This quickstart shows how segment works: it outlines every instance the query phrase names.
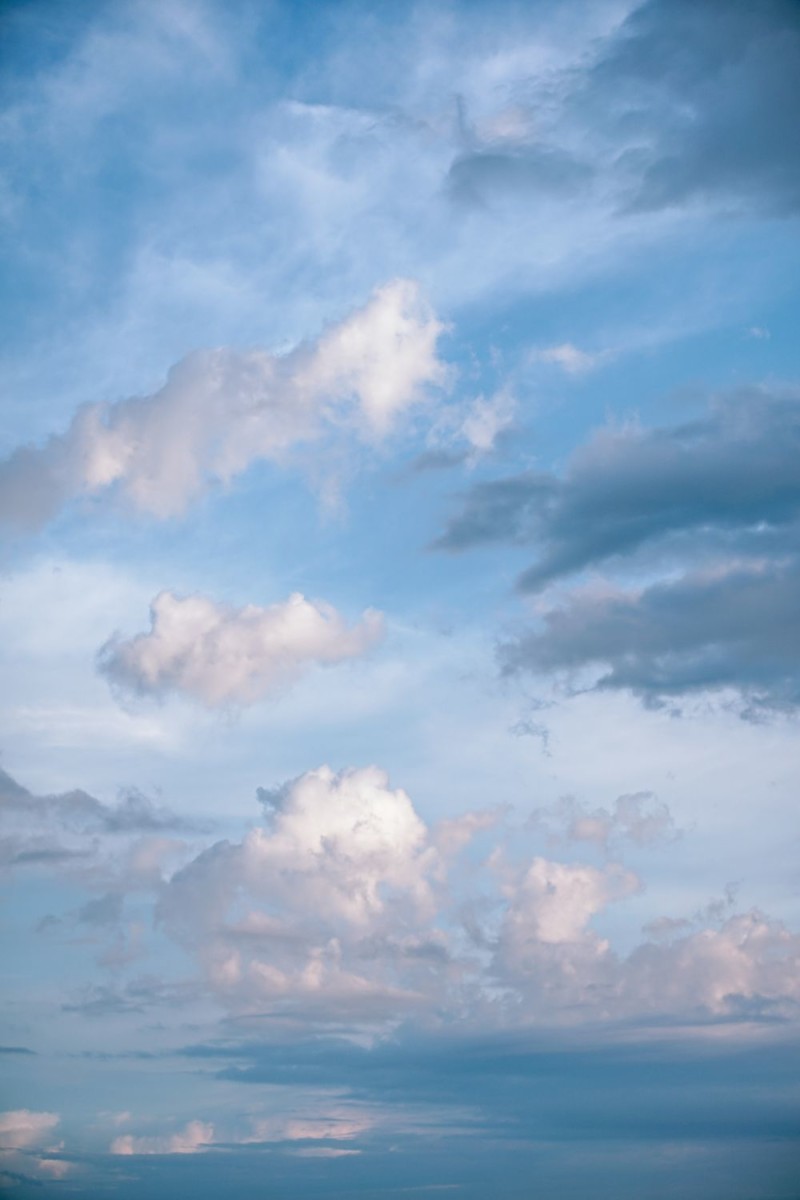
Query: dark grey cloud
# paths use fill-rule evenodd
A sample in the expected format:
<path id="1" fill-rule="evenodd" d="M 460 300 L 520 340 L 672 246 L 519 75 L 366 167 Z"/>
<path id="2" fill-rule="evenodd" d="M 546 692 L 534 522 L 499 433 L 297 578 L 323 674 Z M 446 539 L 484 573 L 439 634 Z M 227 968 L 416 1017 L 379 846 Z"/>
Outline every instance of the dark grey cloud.
<path id="1" fill-rule="evenodd" d="M 508 148 L 490 148 L 471 150 L 457 157 L 449 169 L 446 184 L 449 195 L 460 204 L 488 208 L 497 201 L 530 198 L 538 194 L 554 196 L 574 192 L 591 181 L 593 173 L 588 166 L 557 148 L 522 144 Z"/>
<path id="2" fill-rule="evenodd" d="M 461 513 L 454 517 L 436 544 L 439 549 L 458 550 L 495 542 L 530 543 L 538 547 L 538 558 L 519 580 L 522 590 L 535 591 L 562 576 L 618 558 L 663 539 L 701 531 L 729 537 L 735 533 L 759 552 L 775 529 L 786 529 L 800 514 L 800 399 L 760 389 L 718 398 L 701 418 L 678 425 L 652 429 L 632 426 L 602 429 L 574 453 L 562 476 L 527 473 L 503 480 L 480 483 L 468 492 Z"/>
<path id="3" fill-rule="evenodd" d="M 800 400 L 794 393 L 761 388 L 718 397 L 703 416 L 676 425 L 646 429 L 635 424 L 599 430 L 573 454 L 562 474 L 529 473 L 474 486 L 436 545 L 449 551 L 502 542 L 536 547 L 537 558 L 518 580 L 522 592 L 537 592 L 556 581 L 588 569 L 670 568 L 682 570 L 636 591 L 577 591 L 541 616 L 537 627 L 500 649 L 505 671 L 579 672 L 588 667 L 599 670 L 598 689 L 630 689 L 651 704 L 686 693 L 733 688 L 745 698 L 748 713 L 798 706 L 800 699 Z"/>
<path id="4" fill-rule="evenodd" d="M 591 74 L 578 104 L 586 114 L 604 113 L 604 122 L 628 148 L 618 156 L 615 167 L 629 183 L 629 208 L 648 210 L 706 200 L 730 212 L 757 211 L 774 216 L 800 213 L 800 5 L 791 0 L 651 0 L 633 11 Z"/>
<path id="5" fill-rule="evenodd" d="M 389 1145 L 416 1169 L 397 1182 L 421 1191 L 435 1179 L 457 1185 L 460 1196 L 530 1197 L 532 1178 L 542 1196 L 651 1197 L 685 1196 L 705 1200 L 711 1195 L 772 1197 L 791 1182 L 797 1132 L 797 1046 L 794 1034 L 779 1027 L 764 1040 L 698 1038 L 694 1029 L 609 1026 L 601 1030 L 482 1033 L 444 1028 L 427 1035 L 406 1030 L 370 1046 L 333 1038 L 196 1045 L 185 1052 L 190 1059 L 220 1064 L 219 1078 L 227 1083 L 333 1089 L 382 1116 L 374 1132 L 357 1139 L 373 1182 L 367 1196 L 394 1194 L 385 1180 Z M 437 1146 L 447 1162 L 447 1175 L 437 1175 Z M 734 1157 L 748 1180 L 727 1173 Z M 347 1194 L 361 1194 L 352 1181 Z"/>
<path id="6" fill-rule="evenodd" d="M 577 596 L 545 615 L 542 628 L 500 648 L 501 659 L 505 670 L 570 671 L 598 665 L 602 674 L 593 686 L 599 689 L 629 689 L 652 705 L 669 698 L 708 690 L 735 689 L 746 701 L 745 713 L 752 715 L 772 709 L 792 709 L 800 705 L 800 563 L 794 562 L 763 567 L 741 567 L 717 575 L 692 574 L 673 582 L 656 583 L 640 592 L 607 597 Z"/>

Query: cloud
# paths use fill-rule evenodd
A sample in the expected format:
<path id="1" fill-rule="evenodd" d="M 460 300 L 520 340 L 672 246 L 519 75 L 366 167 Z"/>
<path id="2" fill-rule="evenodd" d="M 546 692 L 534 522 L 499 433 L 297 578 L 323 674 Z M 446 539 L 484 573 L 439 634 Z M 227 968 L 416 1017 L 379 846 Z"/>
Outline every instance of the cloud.
<path id="1" fill-rule="evenodd" d="M 563 797 L 550 807 L 532 810 L 527 824 L 534 829 L 543 829 L 552 839 L 590 843 L 608 851 L 609 844 L 629 840 L 638 846 L 649 846 L 674 840 L 677 835 L 676 827 L 668 806 L 648 791 L 617 796 L 612 809 L 600 807 L 592 808 L 571 796 Z"/>
<path id="2" fill-rule="evenodd" d="M 0 1113 L 0 1150 L 5 1151 L 25 1149 L 42 1146 L 60 1122 L 60 1116 L 54 1113 L 33 1111 L 22 1109 Z"/>
<path id="3" fill-rule="evenodd" d="M 200 594 L 183 598 L 162 591 L 151 604 L 151 630 L 126 640 L 117 635 L 103 646 L 98 656 L 99 668 L 114 686 L 142 695 L 161 696 L 174 690 L 212 707 L 228 704 L 247 704 L 284 689 L 313 664 L 330 665 L 366 654 L 383 635 L 383 617 L 374 610 L 366 610 L 360 622 L 350 628 L 330 604 L 309 601 L 296 592 L 285 601 L 264 608 L 252 604 L 238 610 L 223 606 Z"/>
<path id="4" fill-rule="evenodd" d="M 531 361 L 538 361 L 559 366 L 569 375 L 579 375 L 589 371 L 598 365 L 607 356 L 603 354 L 592 354 L 577 347 L 570 342 L 534 350 L 530 356 Z"/>
<path id="5" fill-rule="evenodd" d="M 668 537 L 699 529 L 727 535 L 788 526 L 800 513 L 800 478 L 795 467 L 800 449 L 800 403 L 795 395 L 757 389 L 723 396 L 713 402 L 705 416 L 681 425 L 647 429 L 635 424 L 599 430 L 573 454 L 562 477 L 529 473 L 476 486 L 469 492 L 462 513 L 454 518 L 437 544 L 442 549 L 458 550 L 493 541 L 538 544 L 541 548 L 538 561 L 521 576 L 522 590 L 537 591 L 558 578 L 623 556 Z"/>
<path id="6" fill-rule="evenodd" d="M 375 767 L 335 773 L 323 767 L 261 796 L 267 819 L 238 842 L 217 841 L 174 875 L 158 897 L 157 918 L 165 933 L 194 955 L 210 994 L 239 1018 L 268 1014 L 286 1028 L 389 1028 L 398 1020 L 452 1019 L 503 1028 L 530 1023 L 698 1016 L 761 1019 L 794 1013 L 800 998 L 795 972 L 800 936 L 763 914 L 713 906 L 685 921 L 650 924 L 652 934 L 624 956 L 594 924 L 607 922 L 608 909 L 641 892 L 642 880 L 621 862 L 562 861 L 529 852 L 533 830 L 544 828 L 556 839 L 618 852 L 626 842 L 641 847 L 675 842 L 675 826 L 667 807 L 647 793 L 620 796 L 610 810 L 570 801 L 534 813 L 533 827 L 510 830 L 498 809 L 469 813 L 427 829 L 404 791 L 391 789 L 386 774 Z M 459 858 L 459 851 L 481 831 L 491 849 Z M 671 983 L 659 990 L 660 974 Z"/>
<path id="7" fill-rule="evenodd" d="M 435 910 L 434 887 L 442 866 L 428 832 L 404 790 L 391 788 L 386 773 L 374 766 L 335 773 L 323 766 L 273 791 L 260 791 L 266 821 L 238 842 L 217 842 L 174 875 L 158 902 L 158 916 L 171 936 L 193 948 L 198 955 L 211 988 L 234 1007 L 272 1006 L 336 1019 L 344 1014 L 383 1019 L 390 1013 L 417 1005 L 421 999 L 415 980 L 431 973 L 424 946 L 432 940 L 427 925 Z"/>
<path id="8" fill-rule="evenodd" d="M 556 147 L 522 143 L 517 146 L 477 149 L 458 155 L 450 167 L 446 179 L 446 188 L 453 201 L 469 207 L 490 207 L 511 202 L 527 202 L 532 197 L 551 198 L 565 195 L 571 197 L 592 182 L 593 172 L 591 166 L 578 160 L 566 151 Z"/>
<path id="9" fill-rule="evenodd" d="M 581 108 L 611 114 L 619 129 L 633 119 L 639 136 L 618 164 L 622 172 L 630 171 L 631 207 L 643 211 L 702 202 L 733 212 L 756 211 L 778 216 L 796 213 L 800 207 L 800 175 L 796 128 L 792 115 L 800 105 L 800 19 L 794 0 L 766 0 L 756 6 L 740 0 L 721 5 L 714 0 L 654 0 L 637 6 L 608 44 L 607 52 L 588 75 Z"/>
<path id="10" fill-rule="evenodd" d="M 343 1108 L 323 1115 L 307 1115 L 260 1117 L 252 1117 L 246 1130 L 222 1130 L 209 1122 L 194 1119 L 173 1134 L 150 1136 L 121 1135 L 113 1139 L 108 1152 L 120 1156 L 203 1153 L 215 1147 L 229 1150 L 233 1147 L 300 1142 L 334 1142 L 349 1141 L 371 1128 L 372 1119 Z M 361 1152 L 335 1145 L 294 1148 L 291 1153 L 307 1156 L 332 1157 Z"/>
<path id="11" fill-rule="evenodd" d="M 59 794 L 36 796 L 0 768 L 0 817 L 6 826 L 17 823 L 29 827 L 56 829 L 77 834 L 139 834 L 196 831 L 199 826 L 134 790 L 123 791 L 115 805 L 106 804 L 79 789 Z"/>
<path id="12" fill-rule="evenodd" d="M 677 425 L 646 429 L 637 424 L 601 429 L 573 453 L 562 476 L 540 472 L 477 484 L 436 545 L 442 549 L 459 550 L 494 541 L 536 545 L 539 556 L 518 580 L 522 592 L 539 592 L 561 579 L 588 570 L 670 569 L 669 575 L 630 591 L 602 583 L 573 590 L 556 606 L 538 603 L 538 626 L 500 649 L 505 670 L 562 671 L 602 670 L 592 687 L 629 689 L 652 702 L 669 695 L 733 688 L 756 707 L 792 707 L 797 703 L 800 662 L 794 652 L 799 578 L 797 560 L 800 508 L 800 404 L 795 394 L 763 388 L 718 397 L 702 417 Z M 703 555 L 703 569 L 692 566 Z"/>
<path id="13" fill-rule="evenodd" d="M 214 1127 L 209 1123 L 195 1120 L 188 1123 L 184 1129 L 171 1135 L 148 1137 L 135 1137 L 131 1135 L 120 1135 L 112 1141 L 109 1150 L 112 1155 L 123 1156 L 165 1154 L 190 1154 L 201 1153 L 209 1149 L 215 1140 Z"/>
<path id="14" fill-rule="evenodd" d="M 432 387 L 443 385 L 447 374 L 435 351 L 442 328 L 412 281 L 398 280 L 379 288 L 363 308 L 329 329 L 313 343 L 303 343 L 284 355 L 227 349 L 198 351 L 173 367 L 159 392 L 110 404 L 87 404 L 78 410 L 65 434 L 54 435 L 41 447 L 22 446 L 0 465 L 0 516 L 13 526 L 34 528 L 46 522 L 70 501 L 116 489 L 138 510 L 160 520 L 178 516 L 214 482 L 227 483 L 259 459 L 283 463 L 293 448 L 341 428 L 370 445 L 386 437 L 401 415 L 424 400 Z"/>
<path id="15" fill-rule="evenodd" d="M 733 566 L 726 570 L 690 573 L 674 581 L 660 582 L 636 591 L 596 595 L 591 590 L 571 596 L 562 606 L 543 612 L 541 629 L 501 646 L 500 657 L 505 671 L 565 672 L 576 676 L 586 669 L 596 672 L 593 680 L 581 684 L 602 690 L 627 688 L 651 704 L 694 693 L 731 689 L 744 699 L 746 713 L 796 708 L 800 700 L 800 609 L 800 563 L 794 560 L 787 563 Z"/>

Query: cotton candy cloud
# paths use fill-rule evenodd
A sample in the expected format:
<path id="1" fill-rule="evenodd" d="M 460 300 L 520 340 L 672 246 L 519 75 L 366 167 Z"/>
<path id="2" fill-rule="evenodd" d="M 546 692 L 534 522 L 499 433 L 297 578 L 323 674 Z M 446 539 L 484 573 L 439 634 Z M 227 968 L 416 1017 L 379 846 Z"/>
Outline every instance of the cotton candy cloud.
<path id="1" fill-rule="evenodd" d="M 600 927 L 612 906 L 623 905 L 645 888 L 641 878 L 621 862 L 564 861 L 529 851 L 538 835 L 619 852 L 627 842 L 642 847 L 675 841 L 670 811 L 648 794 L 624 796 L 610 809 L 592 809 L 574 801 L 510 836 L 499 809 L 489 809 L 427 827 L 408 795 L 375 766 L 334 772 L 322 766 L 275 790 L 259 792 L 266 819 L 237 842 L 215 842 L 171 878 L 158 900 L 158 919 L 165 931 L 195 957 L 207 988 L 227 1009 L 239 1014 L 271 1012 L 301 1024 L 384 1023 L 438 1013 L 510 1027 L 532 1019 L 569 1023 L 591 1014 L 594 1019 L 696 1013 L 721 1017 L 741 1010 L 791 1012 L 798 999 L 796 976 L 800 939 L 780 922 L 758 913 L 709 912 L 644 941 L 624 956 Z M 478 833 L 490 843 L 480 864 L 459 859 L 458 853 Z"/>
<path id="2" fill-rule="evenodd" d="M 296 592 L 283 602 L 266 607 L 250 605 L 240 609 L 229 608 L 199 594 L 183 598 L 164 591 L 151 604 L 151 630 L 128 639 L 114 637 L 100 650 L 99 667 L 113 685 L 136 694 L 159 696 L 175 691 L 211 707 L 227 704 L 248 704 L 283 689 L 313 665 L 331 665 L 365 655 L 383 635 L 383 617 L 375 610 L 366 610 L 360 621 L 351 627 L 331 605 L 319 601 L 313 602 Z"/>
<path id="3" fill-rule="evenodd" d="M 260 350 L 241 351 L 223 348 L 193 353 L 172 368 L 164 386 L 155 393 L 111 403 L 85 405 L 77 411 L 66 433 L 53 435 L 42 447 L 22 446 L 0 464 L 0 518 L 15 527 L 34 528 L 50 520 L 62 506 L 78 498 L 98 496 L 114 488 L 137 510 L 159 520 L 178 516 L 214 482 L 226 484 L 259 460 L 283 462 L 294 448 L 341 428 L 358 440 L 373 444 L 386 437 L 399 418 L 446 381 L 447 373 L 435 350 L 442 329 L 414 282 L 399 279 L 378 289 L 365 306 L 312 341 L 282 355 Z"/>
<path id="4" fill-rule="evenodd" d="M 22 1109 L 0 1113 L 0 1150 L 6 1151 L 24 1149 L 43 1146 L 60 1122 L 60 1115 L 49 1112 L 40 1112 Z"/>

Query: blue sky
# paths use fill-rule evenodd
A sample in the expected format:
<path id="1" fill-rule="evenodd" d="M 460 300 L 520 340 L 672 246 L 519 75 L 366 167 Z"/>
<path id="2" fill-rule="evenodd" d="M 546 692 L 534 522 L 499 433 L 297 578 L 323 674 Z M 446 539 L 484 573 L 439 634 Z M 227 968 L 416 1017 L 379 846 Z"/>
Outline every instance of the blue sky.
<path id="1" fill-rule="evenodd" d="M 556 0 L 552 3 L 116 2 L 26 0 L 3 6 L 2 345 L 0 455 L 0 858 L 3 872 L 0 1178 L 9 1195 L 306 1197 L 424 1195 L 795 1200 L 800 908 L 796 803 L 800 690 L 800 355 L 798 351 L 800 16 L 793 0 Z"/>

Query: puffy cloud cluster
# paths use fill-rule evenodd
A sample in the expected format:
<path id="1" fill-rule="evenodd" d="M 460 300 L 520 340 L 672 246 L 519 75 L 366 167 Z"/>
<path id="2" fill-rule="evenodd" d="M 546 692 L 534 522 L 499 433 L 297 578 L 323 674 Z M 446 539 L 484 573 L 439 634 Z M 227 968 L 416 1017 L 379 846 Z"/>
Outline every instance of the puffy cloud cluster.
<path id="1" fill-rule="evenodd" d="M 195 954 L 212 994 L 237 1013 L 264 1013 L 313 1024 L 393 1022 L 402 1017 L 446 1014 L 501 1024 L 657 1015 L 792 1012 L 800 999 L 796 973 L 800 937 L 762 914 L 709 910 L 694 923 L 673 922 L 623 957 L 596 927 L 611 905 L 623 903 L 643 888 L 637 875 L 620 862 L 561 861 L 525 851 L 538 830 L 617 851 L 625 840 L 644 848 L 675 837 L 668 809 L 648 794 L 622 796 L 611 810 L 567 802 L 515 835 L 513 847 L 498 822 L 498 811 L 470 813 L 428 829 L 404 791 L 392 789 L 385 773 L 374 767 L 335 773 L 325 766 L 261 796 L 267 819 L 238 842 L 216 842 L 173 876 L 158 900 L 158 915 L 167 932 Z M 496 828 L 491 848 L 478 865 L 457 857 L 474 835 Z"/>
<path id="2" fill-rule="evenodd" d="M 63 1143 L 48 1144 L 61 1119 L 57 1113 L 20 1109 L 0 1113 L 0 1181 L 4 1183 L 26 1181 L 40 1187 L 45 1179 L 61 1180 L 71 1172 L 73 1166 L 70 1162 L 57 1156 L 63 1148 Z"/>
<path id="3" fill-rule="evenodd" d="M 127 640 L 115 636 L 100 650 L 99 667 L 113 684 L 137 693 L 157 696 L 173 691 L 193 697 L 210 707 L 231 703 L 244 705 L 287 686 L 312 664 L 332 665 L 364 654 L 383 636 L 383 618 L 377 611 L 367 610 L 360 621 L 350 628 L 332 605 L 308 600 L 297 592 L 284 602 L 265 607 L 250 605 L 240 609 L 227 608 L 200 594 L 182 598 L 164 591 L 151 604 L 151 629 Z"/>
<path id="4" fill-rule="evenodd" d="M 37 1112 L 25 1109 L 0 1112 L 0 1150 L 5 1151 L 41 1147 L 60 1122 L 60 1115 L 48 1112 Z"/>
<path id="5" fill-rule="evenodd" d="M 626 903 L 644 884 L 619 858 L 627 843 L 645 849 L 676 839 L 669 809 L 648 793 L 622 795 L 607 809 L 569 798 L 535 811 L 525 825 L 510 831 L 501 808 L 462 813 L 430 827 L 382 769 L 373 766 L 339 771 L 321 766 L 277 788 L 258 790 L 264 819 L 237 840 L 216 840 L 202 848 L 133 829 L 119 811 L 80 793 L 38 799 L 8 780 L 5 807 L 14 821 L 30 807 L 32 820 L 54 826 L 49 833 L 29 831 L 17 845 L 16 866 L 41 864 L 87 886 L 90 897 L 66 914 L 39 923 L 46 936 L 80 935 L 104 948 L 97 964 L 117 972 L 146 955 L 141 906 L 152 903 L 160 933 L 184 948 L 197 965 L 201 980 L 124 975 L 77 990 L 62 1007 L 93 1018 L 182 1008 L 206 995 L 238 1015 L 267 1014 L 293 1026 L 391 1028 L 399 1019 L 487 1021 L 493 1026 L 600 1019 L 685 1016 L 761 1018 L 795 1013 L 800 1002 L 800 936 L 758 910 L 736 911 L 734 894 L 689 916 L 654 919 L 633 951 L 620 956 L 605 929 L 609 907 Z M 122 1134 L 114 1153 L 176 1153 L 200 1150 L 213 1139 L 195 1125 L 184 1134 L 142 1142 Z M 5 1130 L 9 1139 L 32 1136 L 37 1124 L 21 1118 Z M 575 858 L 582 843 L 604 853 L 602 866 Z M 541 842 L 569 844 L 569 853 L 543 855 Z M 137 894 L 138 919 L 131 924 L 126 893 Z M 480 835 L 482 849 L 465 850 Z"/>
<path id="6" fill-rule="evenodd" d="M 0 465 L 0 517 L 15 526 L 35 527 L 49 520 L 67 501 L 117 488 L 138 510 L 160 519 L 178 516 L 214 481 L 226 483 L 259 460 L 283 461 L 294 447 L 321 436 L 326 429 L 344 428 L 371 444 L 385 437 L 402 414 L 425 398 L 430 388 L 445 383 L 446 369 L 437 357 L 437 341 L 442 329 L 413 281 L 398 280 L 379 288 L 364 307 L 328 330 L 315 342 L 301 344 L 287 354 L 219 349 L 193 353 L 173 368 L 159 392 L 110 404 L 89 404 L 78 410 L 65 434 L 53 435 L 43 447 L 21 447 Z"/>

